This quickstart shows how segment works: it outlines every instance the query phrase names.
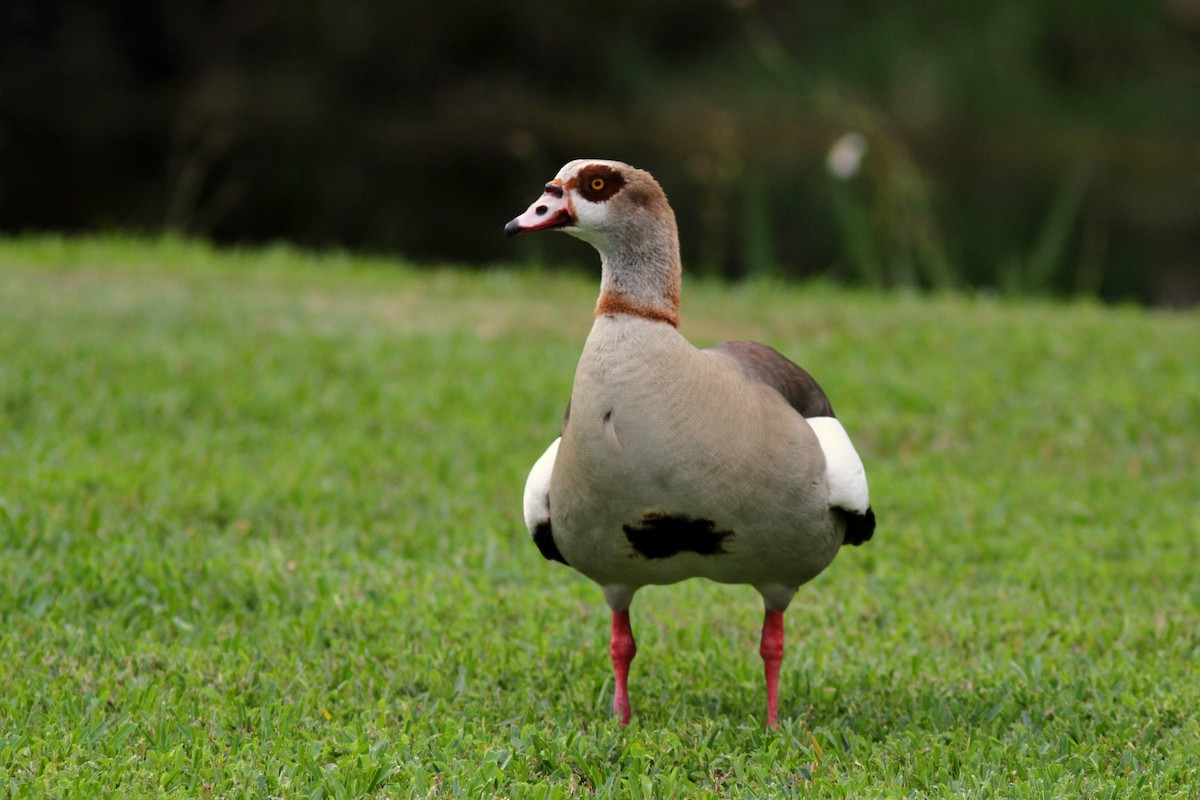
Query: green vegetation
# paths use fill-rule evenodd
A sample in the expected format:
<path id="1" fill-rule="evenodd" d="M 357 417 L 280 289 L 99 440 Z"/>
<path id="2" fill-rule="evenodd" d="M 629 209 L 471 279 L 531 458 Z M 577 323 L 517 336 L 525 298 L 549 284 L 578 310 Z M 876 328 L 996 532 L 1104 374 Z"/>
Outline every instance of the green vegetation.
<path id="1" fill-rule="evenodd" d="M 809 367 L 825 385 L 867 462 L 881 527 L 870 545 L 847 551 L 791 605 L 778 734 L 763 729 L 758 597 L 752 589 L 695 582 L 644 590 L 634 603 L 633 725 L 624 730 L 611 720 L 606 610 L 599 590 L 577 574 L 541 559 L 519 522 L 524 473 L 555 434 L 590 318 L 595 282 L 510 268 L 470 275 L 283 249 L 227 253 L 180 241 L 17 239 L 0 249 L 0 797 L 746 797 L 1196 797 L 1200 786 L 1200 550 L 1196 521 L 1200 514 L 1200 326 L 1195 316 L 1084 304 L 853 293 L 818 285 L 687 283 L 682 330 L 699 344 L 737 337 L 765 340 Z"/>

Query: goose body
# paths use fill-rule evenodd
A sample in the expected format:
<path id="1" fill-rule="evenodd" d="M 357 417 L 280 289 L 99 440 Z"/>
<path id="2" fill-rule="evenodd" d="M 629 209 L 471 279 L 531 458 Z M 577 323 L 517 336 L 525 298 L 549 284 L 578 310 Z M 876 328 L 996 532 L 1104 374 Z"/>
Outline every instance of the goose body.
<path id="1" fill-rule="evenodd" d="M 535 464 L 524 491 L 525 522 L 543 555 L 571 566 L 600 585 L 613 612 L 612 655 L 616 677 L 615 713 L 626 723 L 630 717 L 626 678 L 635 650 L 628 610 L 635 591 L 648 584 L 668 584 L 693 577 L 753 586 L 763 595 L 766 611 L 762 643 L 768 690 L 767 724 L 776 725 L 778 668 L 782 657 L 782 616 L 797 588 L 823 571 L 844 543 L 858 544 L 870 538 L 874 525 L 862 463 L 821 389 L 809 374 L 764 344 L 731 341 L 705 350 L 694 347 L 678 331 L 680 267 L 674 217 L 660 187 L 649 174 L 616 161 L 580 160 L 567 163 L 530 209 L 507 225 L 507 234 L 558 227 L 593 244 L 602 256 L 602 281 L 594 322 L 579 362 L 562 434 Z"/>

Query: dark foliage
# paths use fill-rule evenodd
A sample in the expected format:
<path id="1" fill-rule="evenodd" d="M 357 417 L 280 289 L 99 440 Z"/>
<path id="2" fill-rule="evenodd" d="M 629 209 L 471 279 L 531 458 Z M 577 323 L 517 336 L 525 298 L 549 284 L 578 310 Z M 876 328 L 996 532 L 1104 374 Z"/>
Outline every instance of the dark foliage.
<path id="1" fill-rule="evenodd" d="M 1200 284 L 1200 0 L 1069 0 L 1059 3 L 793 3 L 740 0 L 550 3 L 228 0 L 10 0 L 0 5 L 0 230 L 169 229 L 230 242 L 277 240 L 393 251 L 418 259 L 478 262 L 518 258 L 587 263 L 591 253 L 554 237 L 507 243 L 500 230 L 567 158 L 592 155 L 624 159 L 655 172 L 679 213 L 687 268 L 735 276 L 768 271 L 790 276 L 822 274 L 880 284 L 983 285 L 1018 291 L 1079 291 L 1167 303 L 1194 302 Z M 832 142 L 849 129 L 863 133 L 869 148 L 860 173 L 843 182 L 827 175 L 824 158 Z"/>

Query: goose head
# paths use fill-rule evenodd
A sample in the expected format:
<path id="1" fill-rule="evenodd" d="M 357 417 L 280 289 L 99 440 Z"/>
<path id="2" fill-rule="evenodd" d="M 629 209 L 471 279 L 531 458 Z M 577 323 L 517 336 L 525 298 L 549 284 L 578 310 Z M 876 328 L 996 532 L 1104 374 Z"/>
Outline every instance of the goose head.
<path id="1" fill-rule="evenodd" d="M 523 213 L 506 224 L 505 232 L 509 237 L 520 233 L 557 229 L 591 244 L 600 253 L 602 266 L 601 293 L 597 316 L 614 308 L 644 309 L 639 314 L 677 324 L 681 267 L 675 218 L 660 184 L 647 172 L 615 160 L 580 159 L 568 162 L 544 188 L 542 195 Z"/>
<path id="2" fill-rule="evenodd" d="M 567 163 L 545 187 L 544 192 L 524 213 L 510 221 L 505 228 L 506 235 L 552 229 L 561 229 L 593 244 L 622 229 L 638 223 L 662 223 L 664 215 L 674 221 L 663 190 L 649 173 L 617 161 L 590 159 L 579 159 Z"/>

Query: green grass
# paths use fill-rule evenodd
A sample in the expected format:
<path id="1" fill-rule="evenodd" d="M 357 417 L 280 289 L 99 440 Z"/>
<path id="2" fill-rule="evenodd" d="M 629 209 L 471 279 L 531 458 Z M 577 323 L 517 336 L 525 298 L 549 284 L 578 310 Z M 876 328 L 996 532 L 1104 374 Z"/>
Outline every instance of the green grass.
<path id="1" fill-rule="evenodd" d="M 825 385 L 867 464 L 880 525 L 872 543 L 845 551 L 825 574 L 799 592 L 789 612 L 779 732 L 764 730 L 757 593 L 698 581 L 643 590 L 634 602 L 633 724 L 624 730 L 611 719 L 606 607 L 596 586 L 538 555 L 519 520 L 524 474 L 556 432 L 596 293 L 594 281 L 508 269 L 471 273 L 280 249 L 227 253 L 180 241 L 27 238 L 0 244 L 0 797 L 740 797 L 1200 797 L 1200 323 L 1196 316 L 1082 304 L 850 293 L 823 286 L 686 284 L 683 332 L 701 345 L 732 337 L 765 340 L 810 368 Z"/>

